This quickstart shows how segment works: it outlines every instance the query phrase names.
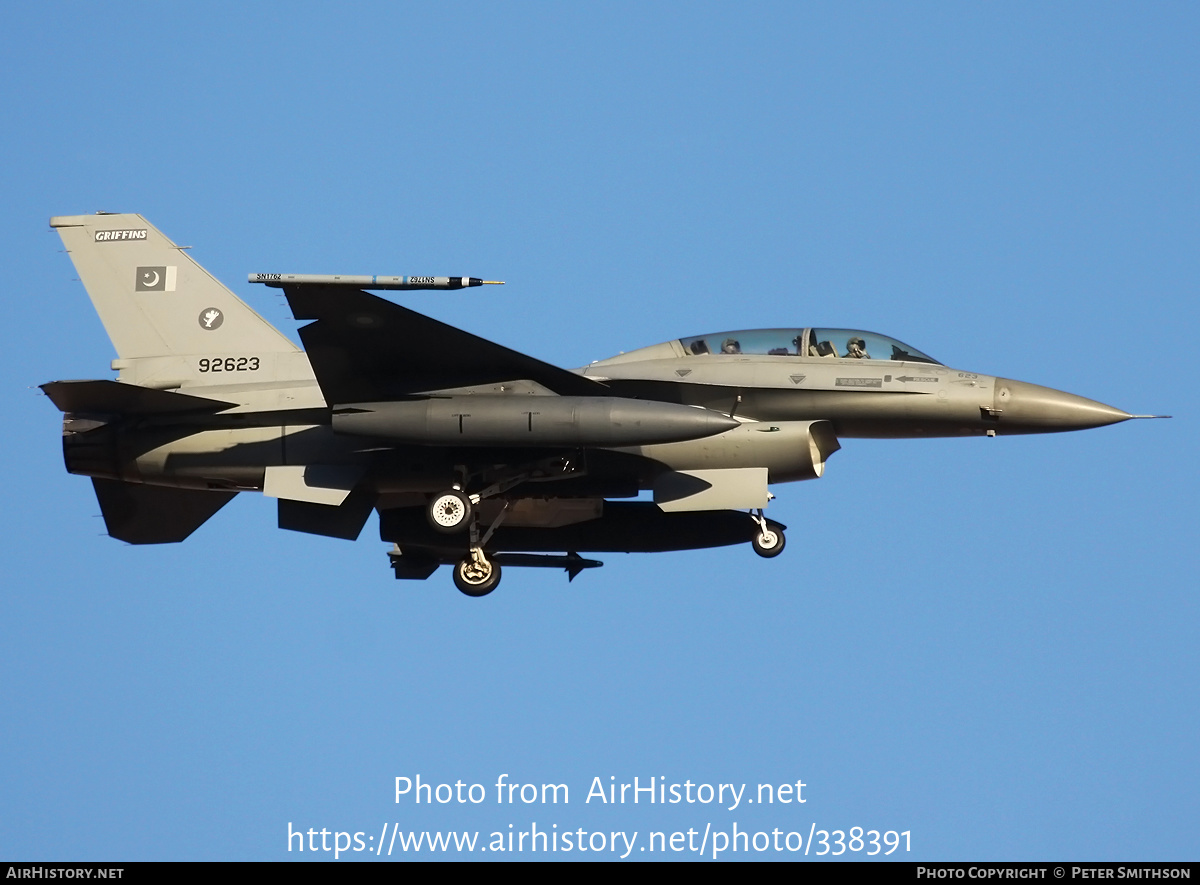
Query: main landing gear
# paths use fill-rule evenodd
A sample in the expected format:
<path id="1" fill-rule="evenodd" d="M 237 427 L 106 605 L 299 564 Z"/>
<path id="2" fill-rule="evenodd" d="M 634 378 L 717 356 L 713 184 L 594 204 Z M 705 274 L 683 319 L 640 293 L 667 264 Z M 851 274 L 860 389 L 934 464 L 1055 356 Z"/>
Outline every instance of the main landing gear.
<path id="1" fill-rule="evenodd" d="M 765 558 L 773 558 L 783 552 L 787 541 L 782 530 L 770 528 L 762 509 L 758 509 L 753 517 L 758 524 L 759 530 L 751 540 L 752 547 L 755 553 Z"/>
<path id="2" fill-rule="evenodd" d="M 473 504 L 471 498 L 459 490 L 451 490 L 436 496 L 428 506 L 426 514 L 430 525 L 437 531 L 447 534 L 456 534 L 466 528 L 473 515 Z"/>
<path id="3" fill-rule="evenodd" d="M 491 593 L 499 583 L 501 576 L 501 568 L 499 564 L 488 560 L 480 548 L 473 548 L 467 558 L 456 564 L 453 570 L 453 580 L 457 588 L 466 595 L 472 597 L 481 597 Z"/>
<path id="4" fill-rule="evenodd" d="M 453 581 L 460 591 L 469 597 L 482 597 L 493 591 L 499 583 L 501 576 L 501 566 L 487 557 L 483 547 L 505 518 L 509 506 L 507 502 L 481 536 L 475 506 L 483 497 L 496 494 L 521 481 L 523 477 L 509 480 L 506 484 L 495 484 L 480 495 L 468 495 L 459 489 L 452 489 L 435 496 L 428 506 L 426 513 L 430 526 L 443 534 L 457 534 L 469 529 L 469 551 L 466 557 L 453 567 Z"/>
<path id="5" fill-rule="evenodd" d="M 469 528 L 475 529 L 474 508 L 481 500 L 501 494 L 529 479 L 531 474 L 527 472 L 517 472 L 504 477 L 475 494 L 467 494 L 463 489 L 463 484 L 457 484 L 452 488 L 435 496 L 428 504 L 426 514 L 429 523 L 435 530 L 445 534 L 457 534 Z"/>

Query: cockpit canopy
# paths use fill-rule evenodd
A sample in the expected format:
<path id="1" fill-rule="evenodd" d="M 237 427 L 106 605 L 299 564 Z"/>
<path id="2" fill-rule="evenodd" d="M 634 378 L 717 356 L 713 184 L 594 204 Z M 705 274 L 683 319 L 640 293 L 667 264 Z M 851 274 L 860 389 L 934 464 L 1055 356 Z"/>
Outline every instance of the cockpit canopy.
<path id="1" fill-rule="evenodd" d="M 813 328 L 766 329 L 725 332 L 680 339 L 680 343 L 687 354 L 696 355 L 711 354 L 742 354 L 823 357 L 842 359 L 863 359 L 926 363 L 940 365 L 937 360 L 897 340 L 871 332 L 845 329 Z"/>

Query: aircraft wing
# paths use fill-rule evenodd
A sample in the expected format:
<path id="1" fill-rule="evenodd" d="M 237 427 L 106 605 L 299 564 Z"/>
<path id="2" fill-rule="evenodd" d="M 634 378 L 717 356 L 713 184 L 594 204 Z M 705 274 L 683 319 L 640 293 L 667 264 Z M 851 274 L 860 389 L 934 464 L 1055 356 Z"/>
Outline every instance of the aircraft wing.
<path id="1" fill-rule="evenodd" d="M 533 380 L 560 395 L 611 395 L 603 384 L 483 339 L 361 290 L 316 284 L 281 285 L 297 320 L 316 320 L 298 331 L 327 404 L 386 401 L 417 393 L 520 380 Z"/>

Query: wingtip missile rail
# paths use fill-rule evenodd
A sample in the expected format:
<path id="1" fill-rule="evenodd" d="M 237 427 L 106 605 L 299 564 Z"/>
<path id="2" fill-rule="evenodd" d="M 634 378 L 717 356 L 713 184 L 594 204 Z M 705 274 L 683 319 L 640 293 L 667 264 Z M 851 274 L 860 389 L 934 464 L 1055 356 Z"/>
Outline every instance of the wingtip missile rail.
<path id="1" fill-rule="evenodd" d="M 471 277 L 423 276 L 341 275 L 252 273 L 247 276 L 250 283 L 259 283 L 278 288 L 295 285 L 345 286 L 360 289 L 387 290 L 449 290 L 486 285 L 504 285 L 503 281 L 484 280 Z"/>

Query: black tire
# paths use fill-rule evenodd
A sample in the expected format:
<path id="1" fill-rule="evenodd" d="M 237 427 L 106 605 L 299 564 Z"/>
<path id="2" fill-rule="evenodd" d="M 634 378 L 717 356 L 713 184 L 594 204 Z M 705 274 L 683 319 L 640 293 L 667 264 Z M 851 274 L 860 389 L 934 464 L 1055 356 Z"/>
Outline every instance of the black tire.
<path id="1" fill-rule="evenodd" d="M 751 543 L 755 553 L 765 558 L 772 558 L 782 553 L 786 545 L 786 539 L 782 530 L 768 528 L 765 532 L 760 530 L 752 539 Z"/>
<path id="2" fill-rule="evenodd" d="M 451 490 L 435 496 L 428 506 L 426 513 L 429 523 L 434 530 L 444 534 L 457 534 L 463 531 L 469 526 L 473 508 L 470 499 L 464 494 L 456 490 Z"/>
<path id="3" fill-rule="evenodd" d="M 464 594 L 471 597 L 482 597 L 492 592 L 500 582 L 501 574 L 500 564 L 487 560 L 488 570 L 485 575 L 475 561 L 469 557 L 454 565 L 453 580 L 457 588 Z"/>

